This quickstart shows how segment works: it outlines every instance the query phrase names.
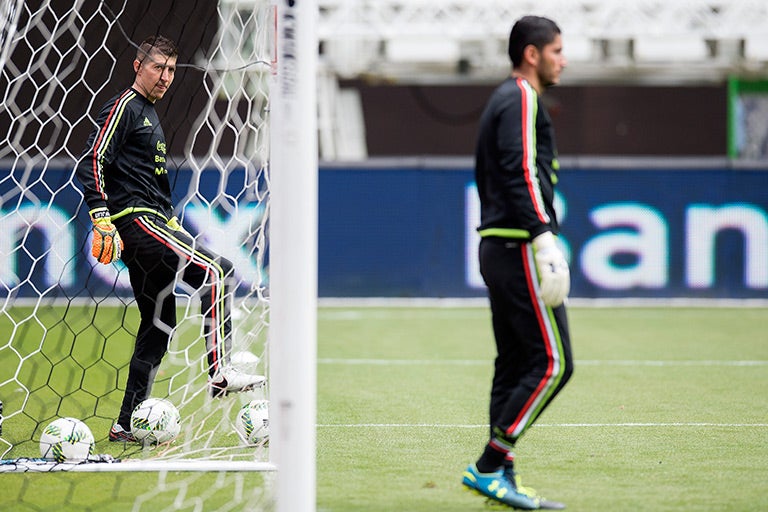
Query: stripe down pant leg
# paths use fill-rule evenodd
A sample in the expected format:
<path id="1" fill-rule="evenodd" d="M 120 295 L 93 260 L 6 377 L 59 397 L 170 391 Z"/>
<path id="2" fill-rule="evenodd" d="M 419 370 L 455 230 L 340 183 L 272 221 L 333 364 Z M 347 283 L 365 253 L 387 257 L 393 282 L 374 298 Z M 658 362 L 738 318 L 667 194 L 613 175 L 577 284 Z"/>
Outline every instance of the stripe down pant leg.
<path id="1" fill-rule="evenodd" d="M 507 445 L 513 445 L 537 419 L 572 376 L 573 364 L 565 305 L 554 308 L 546 307 L 538 296 L 538 281 L 532 246 L 528 242 L 498 238 L 483 238 L 480 245 L 480 269 L 488 289 L 497 354 L 491 392 L 490 411 L 491 435 L 501 437 Z"/>

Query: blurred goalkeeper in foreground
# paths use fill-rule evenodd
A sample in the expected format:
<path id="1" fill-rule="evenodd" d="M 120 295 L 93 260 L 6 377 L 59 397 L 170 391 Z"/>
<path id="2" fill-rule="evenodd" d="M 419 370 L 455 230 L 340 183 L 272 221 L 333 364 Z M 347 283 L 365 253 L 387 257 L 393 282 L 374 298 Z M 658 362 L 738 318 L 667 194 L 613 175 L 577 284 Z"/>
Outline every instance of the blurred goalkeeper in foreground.
<path id="1" fill-rule="evenodd" d="M 488 288 L 497 353 L 490 400 L 490 439 L 481 456 L 463 472 L 463 485 L 491 499 L 519 509 L 562 509 L 565 505 L 541 498 L 532 490 L 522 486 L 513 466 L 515 445 L 571 377 L 573 367 L 565 304 L 570 285 L 568 264 L 556 243 L 558 224 L 553 204 L 558 165 L 552 122 L 539 96 L 548 86 L 557 84 L 566 61 L 563 55 L 560 28 L 547 18 L 527 16 L 515 22 L 509 37 L 509 55 L 512 62 L 512 74 L 493 93 L 480 120 L 476 156 L 475 175 L 481 206 L 479 261 L 481 273 Z"/>
<path id="2" fill-rule="evenodd" d="M 173 41 L 157 35 L 142 42 L 133 63 L 135 78 L 133 85 L 112 99 L 101 109 L 84 153 L 77 166 L 77 176 L 82 185 L 93 227 L 92 254 L 101 264 L 109 264 L 122 258 L 127 268 L 141 319 L 130 364 L 125 393 L 118 419 L 108 435 L 111 442 L 135 442 L 130 430 L 130 417 L 135 406 L 149 396 L 155 375 L 169 344 L 176 321 L 175 289 L 177 277 L 198 291 L 204 316 L 210 390 L 213 396 L 251 389 L 263 383 L 265 377 L 241 373 L 228 363 L 231 344 L 231 293 L 229 286 L 233 270 L 231 262 L 202 246 L 182 228 L 174 215 L 166 164 L 166 140 L 153 104 L 165 95 L 174 78 L 178 51 Z"/>

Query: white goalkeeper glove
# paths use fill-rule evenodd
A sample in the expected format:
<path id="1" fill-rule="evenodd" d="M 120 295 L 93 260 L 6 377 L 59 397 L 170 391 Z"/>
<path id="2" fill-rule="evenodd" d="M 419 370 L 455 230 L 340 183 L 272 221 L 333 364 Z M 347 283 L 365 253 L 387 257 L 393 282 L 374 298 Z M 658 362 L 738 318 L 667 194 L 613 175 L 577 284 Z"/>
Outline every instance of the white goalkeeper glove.
<path id="1" fill-rule="evenodd" d="M 570 288 L 570 276 L 568 264 L 561 250 L 557 247 L 554 235 L 550 232 L 545 232 L 533 239 L 534 256 L 538 269 L 541 298 L 546 305 L 552 307 L 560 306 L 568 295 Z"/>

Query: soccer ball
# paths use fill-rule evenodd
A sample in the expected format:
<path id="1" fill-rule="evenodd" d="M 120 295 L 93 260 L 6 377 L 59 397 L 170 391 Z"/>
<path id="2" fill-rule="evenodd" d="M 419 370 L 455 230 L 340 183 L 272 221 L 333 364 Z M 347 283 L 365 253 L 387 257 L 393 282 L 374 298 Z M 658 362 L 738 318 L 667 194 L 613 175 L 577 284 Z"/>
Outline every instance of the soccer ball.
<path id="1" fill-rule="evenodd" d="M 92 433 L 85 423 L 75 418 L 66 417 L 53 420 L 43 431 L 40 441 L 40 452 L 42 458 L 56 461 L 60 463 L 65 462 L 79 462 L 87 459 L 95 450 L 95 441 Z"/>
<path id="2" fill-rule="evenodd" d="M 180 433 L 180 414 L 178 410 L 170 401 L 160 398 L 148 398 L 136 406 L 131 416 L 131 432 L 137 440 L 145 445 L 165 443 L 173 440 Z"/>
<path id="3" fill-rule="evenodd" d="M 252 400 L 251 402 L 243 406 L 238 412 L 235 423 L 236 429 L 242 440 L 248 444 L 258 444 L 268 439 L 269 435 L 269 401 L 265 400 Z"/>

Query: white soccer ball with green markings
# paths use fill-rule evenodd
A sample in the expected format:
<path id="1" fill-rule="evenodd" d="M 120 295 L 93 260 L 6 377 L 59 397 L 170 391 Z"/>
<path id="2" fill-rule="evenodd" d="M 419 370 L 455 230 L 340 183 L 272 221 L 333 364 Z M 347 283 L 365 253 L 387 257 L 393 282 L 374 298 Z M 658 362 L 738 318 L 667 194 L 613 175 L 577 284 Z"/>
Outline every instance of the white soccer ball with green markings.
<path id="1" fill-rule="evenodd" d="M 139 404 L 131 414 L 131 432 L 138 441 L 145 445 L 167 443 L 176 438 L 180 431 L 180 414 L 177 408 L 169 400 L 161 398 L 148 398 Z"/>
<path id="2" fill-rule="evenodd" d="M 235 427 L 242 441 L 248 444 L 260 444 L 269 439 L 269 401 L 256 399 L 250 402 L 242 407 L 238 412 L 235 423 Z"/>
<path id="3" fill-rule="evenodd" d="M 92 433 L 85 423 L 75 418 L 66 417 L 54 420 L 43 430 L 40 441 L 40 452 L 42 458 L 55 461 L 60 463 L 67 462 L 80 462 L 87 459 L 89 455 L 93 455 L 95 448 L 95 441 Z"/>

